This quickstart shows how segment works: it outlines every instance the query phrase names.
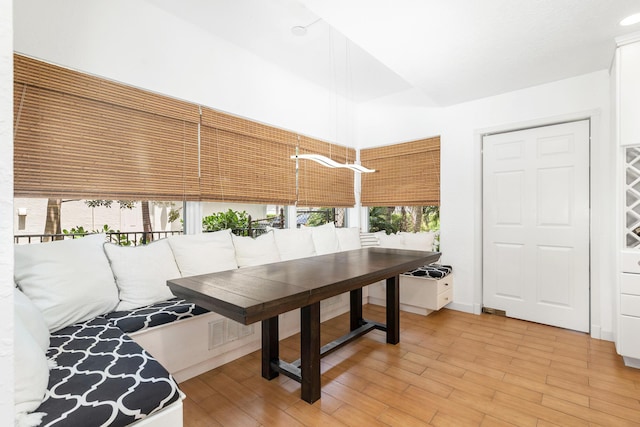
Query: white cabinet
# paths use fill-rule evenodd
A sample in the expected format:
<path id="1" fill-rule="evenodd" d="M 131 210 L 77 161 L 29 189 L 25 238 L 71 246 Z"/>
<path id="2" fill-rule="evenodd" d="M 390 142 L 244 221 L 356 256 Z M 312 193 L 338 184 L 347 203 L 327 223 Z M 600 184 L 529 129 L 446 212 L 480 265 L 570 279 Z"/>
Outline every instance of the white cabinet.
<path id="1" fill-rule="evenodd" d="M 618 326 L 617 330 L 616 345 L 618 351 L 624 358 L 626 365 L 640 367 L 640 234 L 640 191 L 636 191 L 636 187 L 640 189 L 640 177 L 636 169 L 636 163 L 640 161 L 640 147 L 624 147 L 625 154 L 624 173 L 625 177 L 624 228 L 624 248 L 620 253 L 620 263 L 621 271 L 618 282 L 617 303 L 617 320 Z"/>
<path id="2" fill-rule="evenodd" d="M 617 352 L 622 355 L 626 365 L 640 368 L 640 32 L 615 40 L 618 46 L 612 70 L 612 92 L 615 108 L 612 112 L 614 137 L 618 145 L 622 147 L 619 152 L 619 174 L 623 190 L 619 192 L 619 197 L 620 244 L 621 250 L 618 257 L 619 271 L 618 275 L 615 308 L 617 327 L 615 337 Z"/>
<path id="3" fill-rule="evenodd" d="M 617 346 L 618 351 L 624 358 L 625 364 L 635 367 L 640 368 L 640 274 L 637 273 L 637 266 L 640 259 L 640 253 L 623 252 L 623 259 L 627 258 L 626 265 L 633 265 L 633 273 L 623 272 L 620 277 L 619 312 L 619 322 Z"/>

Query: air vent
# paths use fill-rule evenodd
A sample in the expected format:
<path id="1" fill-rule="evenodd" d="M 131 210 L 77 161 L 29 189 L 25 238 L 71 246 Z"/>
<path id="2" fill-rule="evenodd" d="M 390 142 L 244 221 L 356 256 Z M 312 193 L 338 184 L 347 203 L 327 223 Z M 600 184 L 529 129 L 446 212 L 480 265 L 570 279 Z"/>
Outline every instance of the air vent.
<path id="1" fill-rule="evenodd" d="M 225 319 L 218 319 L 209 323 L 209 343 L 208 347 L 210 350 L 225 343 L 224 337 Z"/>

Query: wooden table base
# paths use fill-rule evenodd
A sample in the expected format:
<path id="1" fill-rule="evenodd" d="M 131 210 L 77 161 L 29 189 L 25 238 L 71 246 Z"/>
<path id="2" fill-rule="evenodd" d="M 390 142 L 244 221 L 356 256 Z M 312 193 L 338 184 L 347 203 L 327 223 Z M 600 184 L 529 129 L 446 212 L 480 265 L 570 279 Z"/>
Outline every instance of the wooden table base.
<path id="1" fill-rule="evenodd" d="M 320 359 L 341 347 L 374 329 L 382 330 L 387 332 L 387 344 L 397 344 L 400 338 L 399 327 L 399 276 L 386 279 L 387 296 L 386 305 L 386 325 L 376 322 L 367 320 L 362 317 L 362 288 L 350 291 L 350 332 L 320 348 L 320 301 L 301 308 L 301 356 L 298 360 L 288 363 L 279 359 L 279 343 L 278 316 L 262 321 L 262 377 L 270 380 L 276 377 L 281 373 L 301 383 L 301 398 L 310 404 L 321 398 L 321 387 Z"/>

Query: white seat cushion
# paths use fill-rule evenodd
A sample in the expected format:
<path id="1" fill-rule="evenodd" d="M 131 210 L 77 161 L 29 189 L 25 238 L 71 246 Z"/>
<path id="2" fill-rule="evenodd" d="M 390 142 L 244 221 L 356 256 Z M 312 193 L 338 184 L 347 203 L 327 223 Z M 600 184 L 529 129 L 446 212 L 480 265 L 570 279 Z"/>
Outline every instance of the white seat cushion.
<path id="1" fill-rule="evenodd" d="M 243 267 L 259 265 L 277 262 L 281 260 L 275 241 L 273 232 L 270 231 L 255 238 L 233 235 L 232 237 L 235 248 L 236 259 L 239 267 Z"/>
<path id="2" fill-rule="evenodd" d="M 144 246 L 128 247 L 111 244 L 105 244 L 104 248 L 110 262 L 119 292 L 120 301 L 115 310 L 129 310 L 169 299 L 174 297 L 166 283 L 167 280 L 179 278 L 181 276 L 167 239 L 163 239 Z"/>
<path id="3" fill-rule="evenodd" d="M 42 313 L 50 331 L 54 331 L 74 323 L 84 321 L 113 310 L 118 304 L 118 292 L 108 260 L 103 251 L 105 237 L 102 233 L 77 239 L 37 244 L 15 245 L 15 264 L 14 277 L 17 284 L 24 293 L 38 308 Z"/>
<path id="4" fill-rule="evenodd" d="M 230 230 L 219 231 L 194 235 L 188 235 L 172 236 L 167 239 L 173 252 L 178 267 L 182 276 L 185 277 L 234 269 L 238 267 L 236 260 L 234 245 L 232 239 Z"/>

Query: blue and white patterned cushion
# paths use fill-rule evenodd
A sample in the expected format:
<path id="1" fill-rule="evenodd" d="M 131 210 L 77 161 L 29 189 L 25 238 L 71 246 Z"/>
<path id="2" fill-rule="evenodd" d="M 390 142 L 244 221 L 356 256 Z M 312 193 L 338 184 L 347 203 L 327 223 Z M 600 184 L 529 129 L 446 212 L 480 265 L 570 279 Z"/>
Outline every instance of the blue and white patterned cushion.
<path id="1" fill-rule="evenodd" d="M 105 426 L 125 426 L 150 415 L 178 400 L 181 396 L 176 382 L 166 370 L 139 345 L 104 318 L 96 318 L 85 322 L 72 325 L 52 333 L 50 347 L 46 356 L 56 365 L 50 369 L 49 385 L 44 400 L 36 411 L 47 413 L 40 426 L 75 426 L 82 427 Z"/>
<path id="2" fill-rule="evenodd" d="M 169 300 L 138 308 L 132 310 L 112 312 L 102 316 L 125 333 L 132 333 L 175 321 L 200 315 L 209 311 L 182 299 L 174 298 Z"/>

